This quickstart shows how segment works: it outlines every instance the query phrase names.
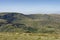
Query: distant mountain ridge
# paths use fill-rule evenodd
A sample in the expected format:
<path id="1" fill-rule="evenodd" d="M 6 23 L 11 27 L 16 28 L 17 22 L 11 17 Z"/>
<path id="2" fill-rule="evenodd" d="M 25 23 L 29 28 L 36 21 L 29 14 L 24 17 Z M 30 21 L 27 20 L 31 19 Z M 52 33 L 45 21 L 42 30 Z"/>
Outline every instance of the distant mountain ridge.
<path id="1" fill-rule="evenodd" d="M 25 15 L 21 13 L 16 13 L 12 12 L 14 13 L 7 12 L 3 12 L 5 13 L 0 13 L 0 32 L 24 32 L 31 33 L 29 32 L 36 33 L 60 33 L 60 15 L 58 14 L 37 14 Z"/>

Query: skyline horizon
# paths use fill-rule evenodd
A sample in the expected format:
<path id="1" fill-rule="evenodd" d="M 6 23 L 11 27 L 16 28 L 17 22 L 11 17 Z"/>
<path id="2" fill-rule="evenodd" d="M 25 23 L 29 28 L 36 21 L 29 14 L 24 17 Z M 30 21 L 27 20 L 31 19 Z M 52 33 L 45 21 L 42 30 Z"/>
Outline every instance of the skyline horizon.
<path id="1" fill-rule="evenodd" d="M 30 14 L 39 13 L 44 13 L 42 14 L 47 13 L 60 13 L 60 1 L 58 0 L 0 0 L 0 12 L 17 12 L 26 14 Z"/>
<path id="2" fill-rule="evenodd" d="M 15 12 L 0 12 L 1 13 L 19 13 L 28 15 L 33 14 L 60 14 L 60 12 L 48 13 L 31 13 L 27 14 L 27 13 Z"/>

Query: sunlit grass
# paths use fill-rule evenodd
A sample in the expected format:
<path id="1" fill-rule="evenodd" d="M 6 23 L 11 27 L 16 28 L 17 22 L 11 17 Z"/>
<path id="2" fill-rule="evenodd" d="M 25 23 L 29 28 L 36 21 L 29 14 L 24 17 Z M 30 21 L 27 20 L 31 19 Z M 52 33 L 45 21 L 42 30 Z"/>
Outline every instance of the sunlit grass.
<path id="1" fill-rule="evenodd" d="M 60 40 L 60 34 L 50 34 L 38 33 L 0 33 L 0 40 Z"/>

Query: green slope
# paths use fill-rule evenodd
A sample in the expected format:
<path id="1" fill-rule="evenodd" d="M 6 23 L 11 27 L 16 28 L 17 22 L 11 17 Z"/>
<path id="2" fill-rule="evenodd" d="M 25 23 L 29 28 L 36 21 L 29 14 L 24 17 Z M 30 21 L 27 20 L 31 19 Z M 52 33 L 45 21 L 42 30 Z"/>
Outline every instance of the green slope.
<path id="1" fill-rule="evenodd" d="M 0 32 L 22 32 L 20 33 L 24 32 L 31 33 L 29 32 L 36 33 L 60 33 L 60 18 L 59 14 L 37 14 L 25 15 L 21 13 L 7 12 L 3 12 L 5 13 L 0 13 Z"/>

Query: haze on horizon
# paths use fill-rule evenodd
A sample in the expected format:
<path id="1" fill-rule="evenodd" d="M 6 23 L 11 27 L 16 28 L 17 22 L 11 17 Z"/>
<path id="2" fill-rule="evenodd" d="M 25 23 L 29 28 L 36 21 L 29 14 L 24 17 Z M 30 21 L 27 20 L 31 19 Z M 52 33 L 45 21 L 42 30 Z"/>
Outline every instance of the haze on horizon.
<path id="1" fill-rule="evenodd" d="M 60 13 L 60 0 L 0 0 L 0 12 L 18 12 L 22 13 L 27 14 L 40 13 Z"/>

